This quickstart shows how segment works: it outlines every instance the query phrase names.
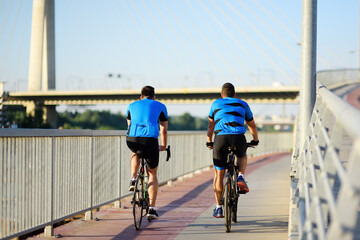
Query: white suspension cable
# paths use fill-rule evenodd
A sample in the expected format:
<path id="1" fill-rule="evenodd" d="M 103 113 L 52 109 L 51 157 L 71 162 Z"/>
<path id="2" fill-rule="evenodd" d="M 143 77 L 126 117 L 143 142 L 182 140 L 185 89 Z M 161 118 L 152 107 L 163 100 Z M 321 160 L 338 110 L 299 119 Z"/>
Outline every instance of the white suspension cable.
<path id="1" fill-rule="evenodd" d="M 185 33 L 186 33 L 188 37 L 195 40 L 196 41 L 193 41 L 200 50 L 202 48 L 201 44 L 198 43 L 198 40 L 195 39 L 186 27 L 184 27 L 184 25 L 180 19 L 179 21 L 179 19 L 173 11 L 167 4 L 165 1 L 164 4 L 174 17 L 174 18 L 183 29 Z M 239 79 L 239 78 L 233 69 L 225 62 L 226 65 L 229 69 L 235 79 Z M 210 59 L 210 56 L 207 54 L 206 53 L 208 59 Z M 221 55 L 220 58 L 222 58 Z M 204 38 L 203 35 L 202 37 Z"/>
<path id="2" fill-rule="evenodd" d="M 301 24 L 299 24 L 292 20 L 294 19 L 292 18 L 287 15 L 280 9 L 270 0 L 266 0 L 269 5 L 279 13 L 285 18 L 286 18 L 287 22 L 287 23 L 291 23 L 294 27 L 296 29 L 301 29 Z"/>
<path id="3" fill-rule="evenodd" d="M 283 37 L 278 34 L 269 24 L 260 17 L 249 7 L 248 7 L 244 1 L 239 1 L 240 4 L 253 16 L 269 31 L 280 41 L 285 45 L 289 48 L 288 49 L 292 51 L 296 56 L 300 57 L 300 53 L 298 49 L 297 49 L 293 46 L 288 43 L 290 42 L 285 41 Z M 224 2 L 232 9 L 236 9 L 235 8 L 232 4 L 227 1 Z"/>
<path id="4" fill-rule="evenodd" d="M 149 24 L 149 23 L 143 16 L 143 14 L 141 14 L 137 5 L 137 4 L 131 1 L 130 1 L 134 7 L 136 14 L 137 12 L 138 18 L 139 19 L 140 19 L 145 27 L 145 28 L 148 33 L 149 34 L 145 34 L 148 35 L 151 42 L 153 42 L 149 45 L 158 49 L 157 52 L 163 55 L 164 59 L 166 58 L 166 57 L 163 51 L 160 51 L 159 41 L 154 33 L 153 27 L 152 29 Z M 154 68 L 158 76 L 160 73 L 160 69 L 155 67 L 156 68 Z M 154 59 L 149 59 L 149 63 L 154 63 Z M 168 65 L 167 69 L 168 67 L 169 69 L 169 62 L 168 64 L 167 60 L 165 64 Z M 148 38 L 144 38 L 147 39 L 149 39 Z"/>
<path id="5" fill-rule="evenodd" d="M 15 27 L 17 23 L 19 14 L 21 7 L 22 3 L 21 5 L 22 0 L 21 0 L 18 5 L 15 17 L 15 19 L 13 22 L 13 23 L 10 28 L 11 29 L 11 33 L 9 35 L 8 41 L 7 41 L 5 53 L 1 59 L 0 60 L 0 66 L 2 69 L 0 69 L 0 77 L 3 72 L 3 69 L 7 69 L 4 63 L 8 58 L 8 54 L 10 49 L 10 45 L 12 41 L 13 36 L 15 29 Z M 1 80 L 1 76 L 0 78 Z"/>
<path id="6" fill-rule="evenodd" d="M 4 30 L 6 25 L 7 25 L 7 23 L 10 13 L 11 13 L 13 4 L 16 1 L 10 1 L 10 5 L 5 18 L 3 23 L 0 29 L 0 39 L 1 41 L 1 37 L 4 36 L 3 33 Z"/>
<path id="7" fill-rule="evenodd" d="M 293 82 L 293 80 L 280 68 L 274 62 L 264 51 L 255 44 L 253 43 L 251 38 L 248 36 L 249 35 L 239 28 L 236 29 L 241 32 L 248 40 L 259 52 L 263 54 L 266 59 L 276 68 L 277 68 L 280 73 L 282 73 L 285 78 L 290 81 Z M 216 21 L 231 38 L 240 46 L 242 46 L 229 30 L 228 31 L 221 22 L 222 21 L 219 21 L 217 17 L 213 14 L 211 12 L 201 1 L 198 1 L 200 4 L 212 18 Z M 252 54 L 248 55 L 251 56 L 251 55 Z"/>
<path id="8" fill-rule="evenodd" d="M 5 1 L 1 1 L 0 8 L 0 16 L 3 14 L 1 13 L 3 8 L 5 4 Z"/>
<path id="9" fill-rule="evenodd" d="M 175 63 L 174 59 L 171 55 L 170 52 L 172 52 L 173 53 L 178 51 L 178 50 L 172 42 L 174 42 L 173 41 L 166 32 L 167 31 L 162 30 L 162 36 L 168 40 L 166 41 L 172 50 L 168 50 L 164 51 L 169 54 L 167 54 L 167 59 L 170 60 L 170 58 L 175 65 Z M 145 3 L 141 1 L 142 5 L 146 10 L 146 11 L 150 16 L 154 23 L 157 22 L 157 26 L 161 26 L 160 22 L 159 21 L 155 16 L 153 13 Z M 186 67 L 188 72 L 190 72 L 191 67 L 190 66 L 189 61 L 182 61 L 182 62 Z M 162 23 L 166 23 L 179 37 L 180 33 L 179 35 L 168 22 L 166 18 L 165 21 Z M 157 3 L 153 3 L 152 6 L 157 8 L 158 10 Z M 194 55 L 192 51 L 189 51 L 193 57 L 194 57 Z M 163 47 L 165 46 L 163 45 L 162 45 Z"/>
<path id="10" fill-rule="evenodd" d="M 260 8 L 271 18 L 281 26 L 284 30 L 288 32 L 288 34 L 294 38 L 297 41 L 301 38 L 290 29 L 281 21 L 269 11 L 265 8 L 264 9 L 263 5 L 258 2 L 258 0 L 253 0 L 256 5 Z"/>
<path id="11" fill-rule="evenodd" d="M 191 57 L 191 59 L 195 59 L 196 57 L 193 50 L 190 48 L 184 39 L 186 38 L 176 30 L 175 30 L 174 26 L 170 25 L 168 20 L 166 17 L 156 4 L 152 5 L 155 7 L 157 11 L 169 28 L 176 36 L 179 41 L 180 38 L 183 43 L 181 46 L 186 48 L 187 50 L 187 55 L 188 53 Z M 215 72 L 219 73 L 221 72 L 216 64 L 212 63 L 214 62 L 210 60 L 210 56 L 208 55 L 206 51 L 203 50 L 203 48 L 197 48 L 201 51 L 197 52 L 200 53 L 210 66 L 211 64 L 211 70 L 215 69 Z M 199 45 L 193 36 L 187 32 L 186 32 L 193 44 L 199 46 Z M 175 18 L 177 18 L 173 16 L 175 15 L 171 15 Z"/>
<path id="12" fill-rule="evenodd" d="M 201 29 L 196 26 L 196 24 L 194 24 L 193 27 L 196 28 L 197 32 L 199 33 L 202 38 L 211 48 L 222 61 L 230 70 L 235 78 L 236 79 L 237 79 L 243 84 L 242 80 L 241 79 L 237 74 L 233 68 L 231 66 L 224 58 L 223 56 L 211 42 L 202 32 Z M 185 0 L 186 4 L 190 7 L 195 11 L 197 12 L 194 8 L 189 1 Z"/>
<path id="13" fill-rule="evenodd" d="M 16 60 L 15 73 L 18 73 L 19 67 L 24 67 L 19 64 L 21 60 L 21 56 L 27 55 L 23 52 L 25 52 L 25 49 L 24 49 L 27 44 L 25 41 L 25 39 L 26 27 L 27 27 L 31 28 L 31 24 L 29 24 L 31 21 L 31 11 L 27 9 L 31 9 L 32 8 L 26 5 L 27 3 L 28 5 L 29 1 L 26 1 L 23 9 L 25 9 L 25 14 L 24 18 L 25 20 L 26 21 L 22 22 L 21 35 L 19 39 L 20 47 L 18 48 L 19 50 L 17 54 Z"/>
<path id="14" fill-rule="evenodd" d="M 277 7 L 269 0 L 266 0 L 270 5 L 274 9 L 278 12 L 285 18 L 286 18 L 288 23 L 292 23 L 294 27 L 294 28 L 299 29 L 302 27 L 300 26 L 294 22 L 292 18 L 291 18 L 282 11 Z M 327 59 L 319 55 L 318 57 L 321 62 L 323 62 L 330 67 L 331 65 Z M 325 46 L 322 45 L 326 50 L 329 53 L 333 53 L 333 51 Z M 334 59 L 338 58 L 334 55 L 336 54 L 332 54 L 333 59 Z M 243 4 L 243 2 L 240 3 Z"/>
<path id="15" fill-rule="evenodd" d="M 286 61 L 285 62 L 291 66 L 293 70 L 299 74 L 300 72 L 298 66 L 297 66 L 291 62 L 291 60 L 287 57 L 275 46 L 250 22 L 244 17 L 242 15 L 237 9 L 233 8 L 231 8 L 237 15 L 238 16 L 264 41 L 282 58 Z M 224 11 L 218 7 L 216 3 L 212 0 L 212 2 L 219 10 L 236 28 L 236 29 L 240 29 L 239 25 L 236 23 L 224 13 Z M 277 67 L 281 69 L 279 66 Z M 227 1 L 224 2 L 228 3 Z M 232 7 L 231 4 L 230 7 Z"/>

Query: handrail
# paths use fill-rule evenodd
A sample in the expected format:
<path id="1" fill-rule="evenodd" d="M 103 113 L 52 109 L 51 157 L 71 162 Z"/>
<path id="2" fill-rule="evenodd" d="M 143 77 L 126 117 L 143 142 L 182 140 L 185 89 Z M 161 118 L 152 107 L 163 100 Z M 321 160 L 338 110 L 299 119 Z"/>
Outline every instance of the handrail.
<path id="1" fill-rule="evenodd" d="M 357 239 L 360 235 L 360 215 L 359 211 L 360 203 L 360 182 L 358 177 L 360 173 L 360 112 L 330 91 L 323 84 L 318 84 L 317 98 L 307 132 L 305 143 L 296 142 L 292 159 L 292 188 L 290 208 L 289 231 L 289 239 Z"/>

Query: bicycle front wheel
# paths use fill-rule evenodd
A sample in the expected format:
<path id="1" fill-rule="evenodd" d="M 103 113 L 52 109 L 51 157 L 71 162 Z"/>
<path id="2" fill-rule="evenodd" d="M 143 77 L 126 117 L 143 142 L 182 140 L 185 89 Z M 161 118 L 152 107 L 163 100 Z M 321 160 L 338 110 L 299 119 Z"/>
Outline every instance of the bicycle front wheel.
<path id="1" fill-rule="evenodd" d="M 232 193 L 231 186 L 231 177 L 227 177 L 227 178 L 224 188 L 225 186 L 224 193 L 224 210 L 225 224 L 225 228 L 226 232 L 230 232 L 231 230 L 231 215 L 232 211 L 231 206 L 231 191 Z"/>
<path id="2" fill-rule="evenodd" d="M 143 196 L 144 190 L 143 181 L 143 177 L 139 176 L 137 179 L 135 186 L 133 197 L 133 212 L 134 226 L 136 230 L 139 230 L 141 225 L 144 208 L 143 206 L 144 198 L 144 194 Z"/>

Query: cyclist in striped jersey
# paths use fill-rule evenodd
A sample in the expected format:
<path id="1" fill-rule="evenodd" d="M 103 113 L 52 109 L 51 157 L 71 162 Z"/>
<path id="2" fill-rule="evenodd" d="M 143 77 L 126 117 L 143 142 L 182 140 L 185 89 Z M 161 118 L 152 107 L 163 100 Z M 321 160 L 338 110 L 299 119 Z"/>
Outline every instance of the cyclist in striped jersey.
<path id="1" fill-rule="evenodd" d="M 256 125 L 253 116 L 252 112 L 248 104 L 243 100 L 235 98 L 235 87 L 230 83 L 226 83 L 222 86 L 221 97 L 223 98 L 215 100 L 211 106 L 209 116 L 209 122 L 207 134 L 207 141 L 206 145 L 210 148 L 213 148 L 213 160 L 215 171 L 214 181 L 213 183 L 216 202 L 216 207 L 213 216 L 218 218 L 223 216 L 221 200 L 223 189 L 223 180 L 225 172 L 227 153 L 227 147 L 232 146 L 236 148 L 235 154 L 238 162 L 239 175 L 237 180 L 237 184 L 240 190 L 244 192 L 249 192 L 249 189 L 245 180 L 244 176 L 247 164 L 247 157 L 246 153 L 247 145 L 245 134 L 246 130 L 243 123 L 246 122 L 253 137 L 253 139 L 250 144 L 255 146 L 259 143 Z M 213 144 L 212 139 L 214 132 L 215 134 L 214 142 Z"/>

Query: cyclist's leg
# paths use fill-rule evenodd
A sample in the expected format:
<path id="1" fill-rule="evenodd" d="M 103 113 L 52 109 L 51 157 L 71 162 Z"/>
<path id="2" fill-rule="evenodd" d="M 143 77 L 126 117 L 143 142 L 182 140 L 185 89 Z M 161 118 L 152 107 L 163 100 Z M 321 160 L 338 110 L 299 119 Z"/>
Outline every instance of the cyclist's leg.
<path id="1" fill-rule="evenodd" d="M 153 169 L 148 169 L 147 171 L 149 178 L 148 187 L 149 199 L 149 203 L 150 207 L 155 207 L 156 200 L 157 196 L 158 183 L 157 174 L 157 167 Z"/>
<path id="2" fill-rule="evenodd" d="M 236 147 L 236 151 L 237 161 L 239 173 L 237 184 L 240 189 L 240 191 L 245 192 L 249 192 L 249 189 L 244 178 L 245 170 L 246 172 L 247 162 L 247 157 L 246 152 L 247 148 L 247 144 L 245 136 L 242 133 L 241 135 L 237 135 L 233 138 L 230 140 L 234 141 L 234 143 Z"/>
<path id="3" fill-rule="evenodd" d="M 136 177 L 140 164 L 140 160 L 137 154 L 136 153 L 132 153 L 131 157 L 131 161 L 130 166 L 131 164 L 131 177 L 132 179 L 136 179 Z"/>
<path id="4" fill-rule="evenodd" d="M 247 165 L 247 157 L 246 152 L 244 155 L 238 158 L 238 166 L 239 174 L 243 174 L 244 176 L 245 172 Z"/>
<path id="5" fill-rule="evenodd" d="M 247 144 L 245 136 L 242 134 L 238 134 L 240 135 L 231 135 L 231 138 L 228 140 L 230 140 L 232 145 L 236 147 L 235 155 L 236 155 L 237 160 L 237 164 L 239 172 L 239 174 L 244 174 L 247 166 L 247 157 L 246 152 L 247 148 Z"/>
<path id="6" fill-rule="evenodd" d="M 159 160 L 159 151 L 158 140 L 154 138 L 148 138 L 145 145 L 146 147 L 146 161 L 147 165 L 148 183 L 149 203 L 150 207 L 154 208 L 156 202 L 158 185 L 157 172 Z"/>
<path id="7" fill-rule="evenodd" d="M 127 145 L 132 152 L 133 152 L 130 159 L 130 164 L 131 176 L 129 188 L 129 191 L 133 191 L 133 190 L 135 186 L 135 180 L 137 176 L 136 177 L 140 164 L 140 160 L 137 154 L 135 153 L 141 148 L 141 144 L 139 143 L 140 139 L 139 138 L 131 137 L 127 137 Z"/>
<path id="8" fill-rule="evenodd" d="M 217 205 L 221 205 L 221 201 L 224 183 L 223 182 L 223 178 L 224 178 L 227 154 L 226 150 L 224 150 L 228 145 L 228 141 L 227 143 L 228 136 L 224 135 L 217 135 L 215 138 L 214 142 L 213 153 L 213 160 L 215 172 L 213 185 L 216 202 Z"/>
<path id="9" fill-rule="evenodd" d="M 215 168 L 215 172 L 213 184 L 214 191 L 216 203 L 218 205 L 223 205 L 221 204 L 223 188 L 224 184 L 223 182 L 225 171 L 225 169 L 219 170 Z"/>

